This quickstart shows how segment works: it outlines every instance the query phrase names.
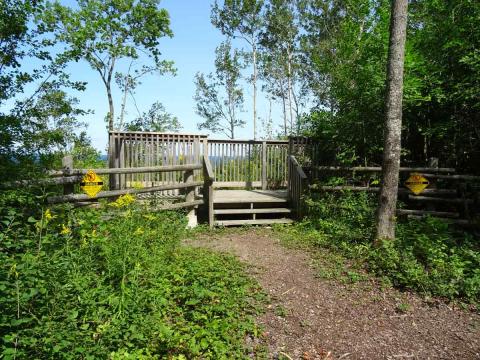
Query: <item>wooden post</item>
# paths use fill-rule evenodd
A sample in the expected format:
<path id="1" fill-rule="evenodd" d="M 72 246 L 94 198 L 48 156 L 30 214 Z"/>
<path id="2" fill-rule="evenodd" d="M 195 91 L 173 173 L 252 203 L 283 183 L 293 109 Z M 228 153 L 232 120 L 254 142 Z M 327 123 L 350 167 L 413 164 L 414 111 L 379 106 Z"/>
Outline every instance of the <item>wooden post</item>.
<path id="1" fill-rule="evenodd" d="M 213 171 L 208 157 L 204 155 L 203 162 L 203 170 L 204 184 L 203 188 L 204 206 L 205 204 L 208 219 L 209 227 L 213 229 L 214 223 L 214 207 L 213 200 L 214 202 L 213 187 Z"/>
<path id="2" fill-rule="evenodd" d="M 73 157 L 70 155 L 68 155 L 64 157 L 63 156 L 62 161 L 63 175 L 66 176 L 70 175 L 73 168 Z M 74 191 L 74 185 L 75 184 L 72 183 L 68 184 L 64 184 L 64 187 L 63 191 L 64 195 L 72 194 Z"/>
<path id="3" fill-rule="evenodd" d="M 263 141 L 262 144 L 262 166 L 261 171 L 262 169 L 261 178 L 262 190 L 266 190 L 267 188 L 267 146 L 266 141 Z"/>
<path id="4" fill-rule="evenodd" d="M 186 202 L 190 202 L 194 201 L 195 197 L 195 189 L 193 188 L 187 188 L 185 195 L 185 200 Z M 186 170 L 184 174 L 184 182 L 187 183 L 192 183 L 194 180 L 194 171 L 192 170 Z"/>

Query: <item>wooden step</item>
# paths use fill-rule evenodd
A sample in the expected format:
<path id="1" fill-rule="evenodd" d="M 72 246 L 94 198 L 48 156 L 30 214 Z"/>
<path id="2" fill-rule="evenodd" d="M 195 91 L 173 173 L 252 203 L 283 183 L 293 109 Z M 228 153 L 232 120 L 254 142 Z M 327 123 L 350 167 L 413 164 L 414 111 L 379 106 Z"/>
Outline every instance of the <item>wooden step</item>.
<path id="1" fill-rule="evenodd" d="M 214 210 L 214 214 L 220 215 L 221 214 L 278 214 L 291 213 L 291 210 L 287 208 L 259 208 L 255 209 L 216 209 Z"/>
<path id="2" fill-rule="evenodd" d="M 288 224 L 293 223 L 293 220 L 285 218 L 280 218 L 282 219 L 261 219 L 251 220 L 253 219 L 247 220 L 228 220 L 216 221 L 215 224 L 217 226 L 231 226 L 254 225 L 260 225 L 283 224 Z"/>

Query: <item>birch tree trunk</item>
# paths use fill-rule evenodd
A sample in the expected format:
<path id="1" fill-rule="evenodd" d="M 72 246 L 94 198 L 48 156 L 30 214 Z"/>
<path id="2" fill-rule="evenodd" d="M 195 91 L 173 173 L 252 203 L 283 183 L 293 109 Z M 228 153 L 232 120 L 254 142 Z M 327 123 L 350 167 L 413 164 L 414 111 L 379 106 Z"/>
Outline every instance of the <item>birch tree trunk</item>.
<path id="1" fill-rule="evenodd" d="M 384 145 L 382 175 L 382 181 L 377 212 L 377 216 L 376 223 L 377 227 L 376 236 L 376 242 L 387 240 L 394 240 L 395 236 L 395 221 L 398 187 L 401 147 L 402 106 L 404 61 L 406 36 L 407 16 L 408 0 L 392 0 L 391 7 L 390 34 L 387 74 L 386 108 L 384 132 Z"/>
<path id="2" fill-rule="evenodd" d="M 256 47 L 254 41 L 256 40 L 252 40 L 253 48 L 252 50 L 253 60 L 253 124 L 254 140 L 258 139 L 257 138 L 257 110 L 256 106 L 257 94 L 257 53 Z"/>

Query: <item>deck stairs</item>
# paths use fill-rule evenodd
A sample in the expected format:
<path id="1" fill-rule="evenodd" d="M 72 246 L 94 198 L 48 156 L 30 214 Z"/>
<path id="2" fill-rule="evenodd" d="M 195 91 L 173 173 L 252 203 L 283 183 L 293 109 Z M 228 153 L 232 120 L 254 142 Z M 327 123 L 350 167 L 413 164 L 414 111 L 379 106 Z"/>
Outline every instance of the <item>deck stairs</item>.
<path id="1" fill-rule="evenodd" d="M 288 224 L 294 222 L 291 218 L 291 210 L 288 204 L 287 195 L 286 191 L 250 190 L 216 190 L 214 194 L 214 222 L 215 226 L 263 225 L 282 224 Z"/>

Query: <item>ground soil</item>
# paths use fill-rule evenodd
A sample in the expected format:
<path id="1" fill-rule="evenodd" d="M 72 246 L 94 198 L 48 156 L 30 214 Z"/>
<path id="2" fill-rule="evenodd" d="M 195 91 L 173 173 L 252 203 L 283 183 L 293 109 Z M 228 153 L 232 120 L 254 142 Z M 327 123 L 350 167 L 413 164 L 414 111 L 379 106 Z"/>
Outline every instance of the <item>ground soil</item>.
<path id="1" fill-rule="evenodd" d="M 233 253 L 250 266 L 250 271 L 270 297 L 266 312 L 257 319 L 265 330 L 263 339 L 272 359 L 476 359 L 480 359 L 480 315 L 471 310 L 466 310 L 439 300 L 426 300 L 417 295 L 383 287 L 375 280 L 352 283 L 318 278 L 318 272 L 312 264 L 312 255 L 308 251 L 292 249 L 282 246 L 275 232 L 264 229 L 251 229 L 202 236 L 198 239 L 189 241 L 190 245 L 206 247 L 217 251 Z"/>

